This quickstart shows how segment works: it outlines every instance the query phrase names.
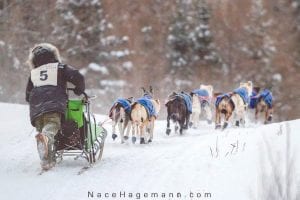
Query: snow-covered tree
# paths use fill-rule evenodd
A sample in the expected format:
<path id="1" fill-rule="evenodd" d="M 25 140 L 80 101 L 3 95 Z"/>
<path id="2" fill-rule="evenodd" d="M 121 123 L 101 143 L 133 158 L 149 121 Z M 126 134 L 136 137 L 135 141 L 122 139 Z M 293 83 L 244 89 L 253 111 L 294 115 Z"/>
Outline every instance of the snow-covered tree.
<path id="1" fill-rule="evenodd" d="M 127 36 L 120 36 L 110 35 L 110 33 L 114 28 L 113 24 L 109 22 L 107 14 L 104 13 L 102 0 L 95 0 L 91 1 L 87 0 L 58 0 L 56 3 L 56 9 L 58 14 L 56 22 L 53 26 L 52 36 L 58 41 L 56 43 L 67 52 L 67 57 L 74 62 L 75 60 L 82 65 L 81 72 L 87 76 L 87 84 L 89 88 L 94 88 L 93 93 L 99 94 L 104 92 L 110 97 L 116 90 L 120 90 L 126 83 L 120 84 L 119 81 L 121 75 L 131 67 L 130 62 L 126 57 L 130 56 L 131 51 L 124 47 L 129 39 Z M 119 80 L 116 82 L 113 80 Z"/>
<path id="2" fill-rule="evenodd" d="M 267 11 L 264 7 L 262 0 L 254 0 L 252 4 L 250 15 L 250 21 L 249 25 L 246 25 L 245 28 L 246 34 L 251 41 L 242 41 L 246 43 L 241 49 L 250 59 L 252 59 L 254 64 L 258 66 L 257 70 L 253 71 L 249 74 L 254 82 L 262 84 L 260 86 L 271 87 L 281 81 L 281 76 L 279 73 L 275 78 L 271 75 L 277 71 L 273 68 L 276 63 L 272 62 L 274 57 L 277 52 L 274 39 L 272 37 L 271 32 L 274 27 L 274 21 L 267 15 Z"/>
<path id="3" fill-rule="evenodd" d="M 174 73 L 178 72 L 186 74 L 192 74 L 195 68 L 204 63 L 207 64 L 215 64 L 221 61 L 217 53 L 214 49 L 214 45 L 212 42 L 212 34 L 210 30 L 209 22 L 210 18 L 210 11 L 207 5 L 205 0 L 191 0 L 187 1 L 181 0 L 177 0 L 177 10 L 173 17 L 173 19 L 169 28 L 169 34 L 167 40 L 169 48 L 167 55 L 170 61 L 170 66 L 172 67 L 171 72 Z"/>

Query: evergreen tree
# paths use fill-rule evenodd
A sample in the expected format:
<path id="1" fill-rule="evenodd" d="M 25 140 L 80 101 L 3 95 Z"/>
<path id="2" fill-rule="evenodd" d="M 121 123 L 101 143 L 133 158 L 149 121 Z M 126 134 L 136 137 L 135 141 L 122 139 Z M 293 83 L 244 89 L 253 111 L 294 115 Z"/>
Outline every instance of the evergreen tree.
<path id="1" fill-rule="evenodd" d="M 221 61 L 217 53 L 215 52 L 213 43 L 212 42 L 212 34 L 210 30 L 209 22 L 210 16 L 210 12 L 205 0 L 193 0 L 187 1 L 181 0 L 177 0 L 177 12 L 173 15 L 173 20 L 169 28 L 169 33 L 167 41 L 169 47 L 169 51 L 167 55 L 170 61 L 171 71 L 173 73 L 182 73 L 186 75 L 192 74 L 195 68 L 201 65 L 213 65 Z"/>

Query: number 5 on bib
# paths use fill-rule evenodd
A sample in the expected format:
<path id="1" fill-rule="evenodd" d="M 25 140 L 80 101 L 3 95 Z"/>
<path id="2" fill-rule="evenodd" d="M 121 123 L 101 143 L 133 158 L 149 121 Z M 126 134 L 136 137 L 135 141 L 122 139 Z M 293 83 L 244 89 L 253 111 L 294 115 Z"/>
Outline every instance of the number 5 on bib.
<path id="1" fill-rule="evenodd" d="M 57 86 L 57 79 L 58 67 L 58 63 L 48 63 L 50 64 L 43 65 L 39 67 L 32 70 L 31 73 L 31 80 L 35 88 L 36 87 L 44 86 L 48 85 Z"/>

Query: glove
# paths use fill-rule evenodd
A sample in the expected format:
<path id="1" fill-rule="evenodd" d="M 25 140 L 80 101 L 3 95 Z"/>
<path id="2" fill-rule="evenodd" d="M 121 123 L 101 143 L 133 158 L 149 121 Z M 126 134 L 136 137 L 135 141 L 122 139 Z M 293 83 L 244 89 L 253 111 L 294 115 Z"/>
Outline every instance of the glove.
<path id="1" fill-rule="evenodd" d="M 76 88 L 75 87 L 74 92 L 75 94 L 79 96 L 80 95 L 83 93 L 80 89 Z"/>

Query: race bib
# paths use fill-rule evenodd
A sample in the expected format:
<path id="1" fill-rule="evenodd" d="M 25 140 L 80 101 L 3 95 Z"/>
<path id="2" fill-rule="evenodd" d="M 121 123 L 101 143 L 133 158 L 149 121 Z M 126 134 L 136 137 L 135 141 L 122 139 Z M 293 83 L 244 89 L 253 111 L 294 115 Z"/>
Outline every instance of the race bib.
<path id="1" fill-rule="evenodd" d="M 50 64 L 43 65 L 39 67 L 32 70 L 31 73 L 31 80 L 34 86 L 34 87 L 38 87 L 48 85 L 57 86 L 57 79 L 58 67 L 58 63 L 48 63 Z"/>

